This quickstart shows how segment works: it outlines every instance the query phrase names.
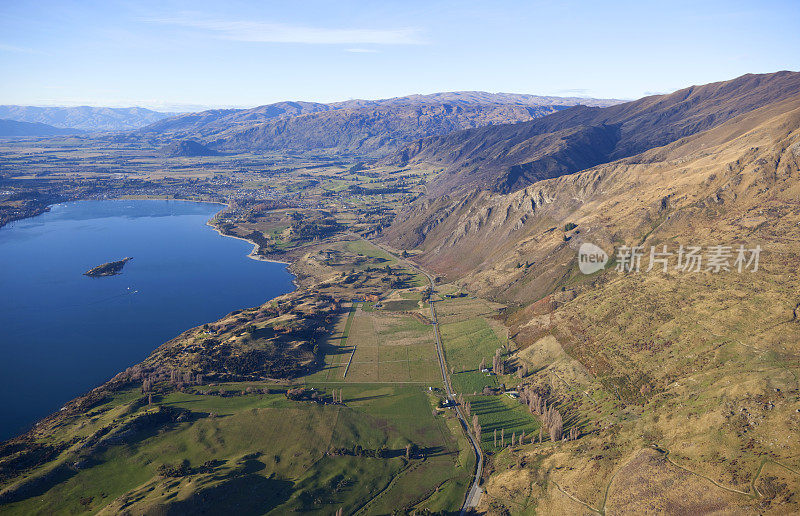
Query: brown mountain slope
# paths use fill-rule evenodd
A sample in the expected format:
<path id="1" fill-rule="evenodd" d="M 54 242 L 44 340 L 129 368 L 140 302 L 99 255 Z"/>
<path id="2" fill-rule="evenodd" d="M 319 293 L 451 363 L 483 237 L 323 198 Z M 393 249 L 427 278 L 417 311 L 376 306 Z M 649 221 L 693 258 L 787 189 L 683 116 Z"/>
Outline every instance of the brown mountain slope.
<path id="1" fill-rule="evenodd" d="M 729 118 L 715 127 L 652 150 L 568 176 L 541 181 L 509 195 L 478 191 L 451 202 L 440 199 L 414 211 L 422 263 L 475 290 L 512 303 L 505 320 L 517 349 L 508 360 L 536 371 L 525 382 L 548 398 L 582 434 L 578 440 L 504 453 L 496 460 L 503 464 L 488 481 L 481 508 L 496 511 L 535 499 L 537 513 L 561 513 L 573 503 L 575 512 L 590 507 L 598 513 L 643 514 L 673 513 L 784 514 L 800 512 L 800 373 L 800 275 L 800 95 Z M 762 248 L 758 270 L 720 271 L 685 272 L 675 269 L 677 257 L 673 256 L 666 273 L 658 266 L 646 273 L 651 245 L 677 252 L 679 246 L 740 246 Z M 578 247 L 585 242 L 597 244 L 613 257 L 621 246 L 643 245 L 645 252 L 640 272 L 617 272 L 613 263 L 604 271 L 586 277 L 577 270 Z M 395 227 L 395 243 L 404 241 Z"/>
<path id="2" fill-rule="evenodd" d="M 295 116 L 330 109 L 328 105 L 310 102 L 281 102 L 245 110 L 241 109 L 228 109 L 210 110 L 194 113 L 189 113 L 173 117 L 148 125 L 136 133 L 141 134 L 168 136 L 177 136 L 192 135 L 199 137 L 210 135 L 237 126 L 243 126 L 253 123 L 260 123 L 270 119 Z"/>
<path id="3" fill-rule="evenodd" d="M 285 117 L 241 128 L 235 127 L 216 134 L 210 144 L 214 148 L 232 151 L 274 151 L 284 149 L 299 151 L 317 150 L 321 152 L 375 156 L 384 155 L 413 140 L 430 135 L 447 133 L 463 129 L 513 121 L 529 120 L 555 112 L 557 107 L 486 105 L 424 104 L 399 107 L 393 106 L 370 107 L 355 109 L 339 109 L 293 117 Z"/>
<path id="4" fill-rule="evenodd" d="M 746 143 L 757 136 L 767 138 L 769 124 L 790 128 L 800 101 L 799 96 L 739 116 L 711 130 L 638 155 L 571 175 L 543 181 L 508 195 L 479 190 L 460 197 L 425 200 L 404 213 L 386 235 L 387 240 L 402 248 L 418 247 L 425 252 L 418 257 L 422 263 L 450 277 L 463 279 L 475 287 L 509 299 L 531 301 L 548 293 L 574 263 L 574 247 L 585 238 L 606 247 L 634 237 L 643 238 L 657 221 L 665 230 L 685 217 L 682 211 L 715 196 L 735 192 L 734 200 L 741 210 L 762 206 L 764 193 L 729 170 L 741 169 L 743 160 L 780 159 L 750 152 Z M 569 222 L 578 224 L 577 230 L 568 232 L 569 242 L 564 241 L 563 226 Z M 781 160 L 787 167 L 794 155 L 790 152 Z M 532 263 L 527 269 L 516 267 L 520 263 Z M 734 190 L 731 181 L 735 181 L 743 191 Z M 708 170 L 715 170 L 710 180 Z"/>
<path id="5" fill-rule="evenodd" d="M 668 95 L 655 96 L 604 108 L 577 106 L 546 117 L 522 123 L 479 128 L 421 140 L 403 149 L 386 161 L 398 164 L 425 163 L 444 168 L 446 172 L 430 185 L 431 195 L 440 195 L 477 188 L 485 188 L 504 193 L 512 192 L 539 180 L 577 172 L 586 168 L 636 154 L 709 129 L 743 113 L 800 94 L 800 73 L 784 71 L 766 75 L 746 75 L 730 81 L 690 87 Z"/>
<path id="6" fill-rule="evenodd" d="M 608 106 L 620 102 L 613 100 L 547 97 L 518 94 L 475 92 L 446 92 L 427 95 L 417 95 L 377 100 L 355 100 L 326 104 L 307 102 L 282 102 L 249 109 L 214 110 L 182 115 L 158 122 L 128 135 L 132 138 L 198 138 L 220 150 L 231 151 L 289 151 L 383 156 L 416 139 L 484 125 L 526 121 L 575 105 Z"/>

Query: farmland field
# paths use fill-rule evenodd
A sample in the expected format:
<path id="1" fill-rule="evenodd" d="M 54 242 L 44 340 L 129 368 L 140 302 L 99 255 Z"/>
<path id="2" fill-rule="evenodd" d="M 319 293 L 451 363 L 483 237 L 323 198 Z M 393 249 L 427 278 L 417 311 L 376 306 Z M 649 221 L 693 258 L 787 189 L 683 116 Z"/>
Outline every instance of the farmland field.
<path id="1" fill-rule="evenodd" d="M 347 318 L 343 317 L 337 325 L 337 330 L 325 344 L 325 365 L 323 369 L 307 377 L 306 382 L 311 383 L 316 381 L 370 383 L 402 383 L 441 384 L 441 375 L 436 354 L 432 327 L 409 315 L 371 309 L 367 311 L 364 304 L 359 304 Z"/>
<path id="2" fill-rule="evenodd" d="M 346 378 L 347 382 L 417 382 L 428 383 L 441 382 L 441 376 L 436 355 L 432 328 L 407 315 L 391 314 L 378 311 L 366 312 L 357 310 L 350 331 L 347 344 L 355 348 L 351 365 Z"/>
<path id="3" fill-rule="evenodd" d="M 525 406 L 517 400 L 502 396 L 469 396 L 465 398 L 471 405 L 472 414 L 477 414 L 482 430 L 481 443 L 484 451 L 495 451 L 500 448 L 501 430 L 505 433 L 506 444 L 508 444 L 512 435 L 519 437 L 524 430 L 526 436 L 537 435 L 540 425 L 538 419 L 531 415 Z M 494 446 L 494 430 L 497 431 L 498 446 Z"/>
<path id="4" fill-rule="evenodd" d="M 467 371 L 456 372 L 451 375 L 451 380 L 452 386 L 456 392 L 467 393 L 480 393 L 486 387 L 493 387 L 497 386 L 497 376 L 489 373 L 483 373 L 477 370 Z"/>
<path id="5" fill-rule="evenodd" d="M 402 300 L 396 300 L 386 301 L 384 304 L 385 309 L 389 311 L 408 311 L 415 310 L 419 309 L 419 301 L 412 299 L 404 299 Z"/>
<path id="6" fill-rule="evenodd" d="M 440 323 L 444 324 L 469 320 L 484 317 L 490 317 L 498 313 L 498 309 L 502 307 L 502 305 L 481 299 L 464 297 L 466 298 L 446 299 L 436 304 L 437 313 Z"/>
<path id="7" fill-rule="evenodd" d="M 483 358 L 489 367 L 492 363 L 492 358 L 496 350 L 504 344 L 499 340 L 496 334 L 485 320 L 480 318 L 455 322 L 440 325 L 441 336 L 448 364 L 457 372 L 466 371 L 475 371 Z"/>
<path id="8" fill-rule="evenodd" d="M 476 298 L 455 298 L 436 303 L 437 314 L 440 325 L 441 338 L 448 366 L 453 370 L 452 384 L 456 391 L 466 393 L 480 392 L 485 386 L 497 386 L 497 377 L 479 372 L 479 365 L 483 360 L 489 369 L 492 365 L 492 359 L 497 349 L 505 345 L 505 335 L 499 336 L 495 328 L 499 324 L 494 320 L 488 318 L 496 314 L 501 305 Z"/>
<path id="9" fill-rule="evenodd" d="M 335 381 L 342 378 L 347 363 L 352 350 L 347 344 L 348 338 L 357 307 L 357 305 L 353 304 L 346 316 L 341 317 L 335 326 L 331 334 L 326 337 L 320 344 L 321 348 L 324 352 L 324 364 L 320 370 L 306 377 L 307 381 Z"/>

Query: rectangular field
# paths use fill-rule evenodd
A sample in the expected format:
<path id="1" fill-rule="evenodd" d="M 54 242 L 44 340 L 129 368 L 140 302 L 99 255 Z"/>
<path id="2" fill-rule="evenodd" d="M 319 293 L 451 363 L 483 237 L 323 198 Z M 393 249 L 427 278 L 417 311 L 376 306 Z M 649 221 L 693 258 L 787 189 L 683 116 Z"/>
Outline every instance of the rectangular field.
<path id="1" fill-rule="evenodd" d="M 444 324 L 440 324 L 441 337 L 448 365 L 457 372 L 468 371 L 477 371 L 482 359 L 485 359 L 487 366 L 491 367 L 492 359 L 497 349 L 501 347 L 503 343 L 499 340 L 495 332 L 483 318 L 478 317 Z"/>
<path id="2" fill-rule="evenodd" d="M 537 435 L 540 425 L 539 420 L 528 411 L 526 407 L 517 400 L 508 398 L 505 394 L 498 396 L 467 396 L 466 400 L 470 402 L 472 414 L 477 414 L 482 430 L 481 443 L 484 450 L 491 451 L 499 449 L 501 445 L 501 431 L 505 434 L 506 446 L 513 434 L 519 437 L 524 430 L 526 437 L 526 443 L 530 443 L 530 436 Z M 494 430 L 497 430 L 497 447 L 494 446 Z"/>
<path id="3" fill-rule="evenodd" d="M 437 315 L 440 323 L 444 324 L 463 321 L 483 317 L 490 317 L 496 314 L 503 305 L 478 298 L 474 298 L 464 297 L 465 298 L 447 299 L 436 303 Z"/>
<path id="4" fill-rule="evenodd" d="M 337 326 L 343 329 L 327 340 L 324 350 L 326 354 L 324 369 L 306 378 L 306 382 L 406 383 L 441 384 L 441 374 L 436 353 L 432 326 L 424 323 L 410 315 L 379 310 L 365 310 L 364 304 L 358 304 L 344 323 L 340 320 Z"/>
<path id="5" fill-rule="evenodd" d="M 341 317 L 335 326 L 333 332 L 320 344 L 321 350 L 325 353 L 323 366 L 320 370 L 306 377 L 306 382 L 315 381 L 335 381 L 341 379 L 352 351 L 352 347 L 348 345 L 348 338 L 357 307 L 357 304 L 352 304 L 346 316 Z"/>

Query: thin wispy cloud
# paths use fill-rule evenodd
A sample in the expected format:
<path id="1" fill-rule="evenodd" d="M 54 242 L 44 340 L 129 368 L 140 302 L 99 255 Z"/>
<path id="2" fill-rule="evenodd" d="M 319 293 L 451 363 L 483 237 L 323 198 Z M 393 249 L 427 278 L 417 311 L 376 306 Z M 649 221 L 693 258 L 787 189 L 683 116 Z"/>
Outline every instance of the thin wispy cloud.
<path id="1" fill-rule="evenodd" d="M 30 54 L 40 54 L 43 52 L 30 48 L 26 47 L 22 47 L 0 43 L 0 51 L 5 52 L 21 53 Z"/>
<path id="2" fill-rule="evenodd" d="M 272 43 L 292 43 L 330 45 L 344 44 L 355 45 L 365 44 L 384 45 L 414 45 L 425 44 L 419 28 L 376 29 L 370 28 L 325 28 L 265 22 L 212 20 L 189 16 L 148 18 L 146 22 L 190 28 L 206 31 L 224 39 L 247 42 Z"/>
<path id="3" fill-rule="evenodd" d="M 361 48 L 349 48 L 345 51 L 352 53 L 379 53 L 379 51 L 375 49 Z"/>

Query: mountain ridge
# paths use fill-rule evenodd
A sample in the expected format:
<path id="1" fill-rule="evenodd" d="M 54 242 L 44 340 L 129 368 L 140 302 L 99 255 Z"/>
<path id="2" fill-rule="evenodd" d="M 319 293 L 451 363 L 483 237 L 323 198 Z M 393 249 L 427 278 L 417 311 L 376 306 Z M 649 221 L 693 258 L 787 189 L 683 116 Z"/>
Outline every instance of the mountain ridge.
<path id="1" fill-rule="evenodd" d="M 84 131 L 72 128 L 59 128 L 47 124 L 36 122 L 27 122 L 5 119 L 0 119 L 0 137 L 16 137 L 53 136 L 84 133 Z"/>
<path id="2" fill-rule="evenodd" d="M 488 284 L 495 284 L 489 289 L 494 296 L 506 292 L 517 302 L 529 302 L 550 293 L 566 271 L 562 266 L 574 258 L 572 246 L 584 238 L 584 226 L 577 236 L 558 230 L 546 246 L 536 236 L 537 250 L 519 251 L 516 246 L 531 246 L 531 223 L 540 231 L 556 229 L 570 222 L 580 223 L 584 216 L 570 215 L 574 210 L 586 211 L 595 197 L 613 191 L 629 202 L 640 205 L 640 212 L 627 214 L 626 227 L 641 228 L 667 210 L 674 210 L 679 198 L 678 185 L 686 183 L 686 178 L 676 185 L 666 182 L 663 170 L 667 167 L 692 173 L 691 167 L 680 168 L 684 163 L 710 154 L 713 149 L 732 145 L 762 125 L 784 118 L 795 120 L 800 112 L 800 92 L 739 114 L 713 127 L 637 154 L 588 167 L 578 172 L 540 180 L 510 193 L 489 189 L 469 189 L 421 198 L 401 213 L 385 235 L 385 240 L 401 249 L 421 249 L 420 263 L 452 278 L 463 279 L 484 294 Z M 715 164 L 727 176 L 744 162 L 755 163 L 752 154 L 757 151 L 743 145 L 734 158 Z M 519 297 L 507 286 L 520 275 L 549 278 Z M 693 197 L 704 191 L 711 200 L 716 198 L 717 192 L 699 179 L 688 187 L 684 186 L 683 197 Z M 648 184 L 664 193 L 652 196 L 643 206 L 637 189 L 643 184 Z M 522 271 L 515 270 L 507 263 L 511 256 L 540 265 Z M 620 235 L 612 236 L 607 229 L 597 242 L 612 248 L 620 242 Z M 600 219 L 608 220 L 620 216 L 595 208 L 593 227 L 601 227 Z M 505 262 L 504 273 L 495 272 L 492 281 L 478 281 L 473 278 L 488 275 L 499 262 Z M 781 144 L 794 150 L 776 164 L 800 155 L 800 147 Z M 619 174 L 622 169 L 635 170 L 637 175 L 626 178 Z M 641 170 L 648 170 L 657 175 L 649 179 Z M 545 249 L 549 249 L 562 257 L 556 260 Z M 767 159 L 760 167 L 770 167 L 773 161 Z M 554 268 L 550 260 L 560 263 Z M 512 279 L 503 280 L 503 273 Z"/>
<path id="3" fill-rule="evenodd" d="M 732 80 L 685 88 L 670 94 L 653 96 L 604 108 L 577 106 L 531 121 L 470 129 L 441 136 L 435 136 L 417 141 L 387 158 L 385 163 L 402 165 L 427 163 L 445 169 L 445 173 L 435 180 L 430 187 L 435 196 L 461 188 L 484 188 L 507 193 L 526 186 L 538 180 L 576 172 L 585 168 L 636 154 L 643 151 L 713 127 L 737 115 L 765 104 L 800 93 L 800 72 L 781 71 L 762 75 L 747 74 Z M 603 127 L 616 126 L 619 131 L 615 141 L 602 156 L 595 152 L 599 144 L 608 144 L 611 133 Z M 583 138 L 564 139 L 566 130 L 581 131 Z M 596 149 L 593 156 L 581 156 L 590 148 Z"/>
<path id="4" fill-rule="evenodd" d="M 61 106 L 45 107 L 39 106 L 3 105 L 0 108 L 0 118 L 11 119 L 16 121 L 34 123 L 42 123 L 60 128 L 79 129 L 92 132 L 127 130 L 134 129 L 174 115 L 174 113 L 159 112 L 139 107 L 119 108 L 88 106 L 65 107 Z"/>
<path id="5" fill-rule="evenodd" d="M 582 102 L 594 105 L 613 105 L 617 100 L 548 97 L 520 94 L 473 92 L 444 92 L 428 95 L 415 95 L 376 100 L 351 100 L 327 104 L 296 101 L 281 102 L 248 109 L 213 110 L 182 115 L 155 123 L 131 133 L 134 137 L 167 138 L 197 138 L 218 151 L 245 151 L 266 152 L 288 149 L 294 151 L 381 157 L 416 139 L 434 134 L 444 134 L 455 130 L 513 121 L 530 120 Z"/>

